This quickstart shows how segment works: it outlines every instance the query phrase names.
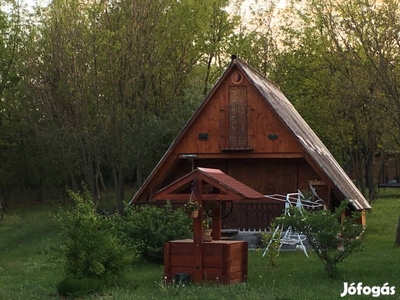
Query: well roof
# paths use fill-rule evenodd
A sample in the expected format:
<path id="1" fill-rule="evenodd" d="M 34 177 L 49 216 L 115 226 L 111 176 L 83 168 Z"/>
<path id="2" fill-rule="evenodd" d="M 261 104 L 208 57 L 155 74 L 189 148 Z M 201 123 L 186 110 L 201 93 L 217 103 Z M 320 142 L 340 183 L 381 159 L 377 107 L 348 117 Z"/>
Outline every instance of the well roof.
<path id="1" fill-rule="evenodd" d="M 214 187 L 221 190 L 221 192 L 229 194 L 232 200 L 254 199 L 262 199 L 265 197 L 260 193 L 218 169 L 199 167 L 167 186 L 163 188 L 151 196 L 152 198 L 165 200 L 169 199 L 173 200 L 176 195 L 174 191 L 198 178 L 203 180 L 207 183 Z M 216 200 L 227 200 L 222 197 L 219 199 L 215 197 Z M 181 201 L 181 196 L 177 198 Z"/>

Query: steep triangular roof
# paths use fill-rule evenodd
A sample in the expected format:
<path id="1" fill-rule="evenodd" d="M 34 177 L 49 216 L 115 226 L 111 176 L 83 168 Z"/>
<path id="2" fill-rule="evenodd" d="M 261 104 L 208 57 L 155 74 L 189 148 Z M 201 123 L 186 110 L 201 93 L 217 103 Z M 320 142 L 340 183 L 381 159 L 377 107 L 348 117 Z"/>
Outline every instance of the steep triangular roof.
<path id="1" fill-rule="evenodd" d="M 185 133 L 200 113 L 203 107 L 209 102 L 213 95 L 220 85 L 225 75 L 234 67 L 238 67 L 258 91 L 262 97 L 272 108 L 281 120 L 292 133 L 302 147 L 304 151 L 314 163 L 331 181 L 344 196 L 351 201 L 354 207 L 358 210 L 371 208 L 368 202 L 341 167 L 330 152 L 296 110 L 287 98 L 282 93 L 277 86 L 264 77 L 257 71 L 249 66 L 243 60 L 235 58 L 232 61 L 210 93 L 202 103 L 184 127 L 175 139 L 168 150 L 157 165 L 133 198 L 131 202 L 136 200 L 147 186 L 180 140 L 185 136 Z"/>
<path id="2" fill-rule="evenodd" d="M 237 65 L 248 77 L 263 97 L 271 106 L 282 120 L 297 138 L 303 148 L 320 168 L 324 171 L 334 184 L 342 193 L 347 198 L 351 201 L 356 209 L 370 209 L 371 207 L 367 201 L 338 163 L 330 152 L 314 132 L 296 110 L 290 102 L 276 86 L 272 84 L 252 68 L 240 60 L 238 60 Z"/>

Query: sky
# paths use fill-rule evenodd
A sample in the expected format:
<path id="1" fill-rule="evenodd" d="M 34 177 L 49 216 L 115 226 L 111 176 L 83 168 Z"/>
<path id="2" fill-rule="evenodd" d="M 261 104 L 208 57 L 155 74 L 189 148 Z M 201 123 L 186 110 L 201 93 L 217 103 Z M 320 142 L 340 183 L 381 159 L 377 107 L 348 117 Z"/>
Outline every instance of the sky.
<path id="1" fill-rule="evenodd" d="M 37 3 L 36 2 L 40 4 L 40 5 L 44 4 L 45 5 L 51 1 L 49 0 L 19 0 L 23 3 L 25 3 L 29 5 L 29 6 L 33 6 Z"/>

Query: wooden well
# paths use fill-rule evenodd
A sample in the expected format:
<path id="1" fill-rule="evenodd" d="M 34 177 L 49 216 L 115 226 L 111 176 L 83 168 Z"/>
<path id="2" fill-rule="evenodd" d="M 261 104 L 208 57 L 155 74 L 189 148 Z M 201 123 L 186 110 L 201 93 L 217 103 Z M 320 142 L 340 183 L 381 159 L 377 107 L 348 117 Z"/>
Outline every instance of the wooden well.
<path id="1" fill-rule="evenodd" d="M 192 282 L 199 283 L 206 281 L 210 281 L 229 284 L 245 281 L 247 277 L 248 245 L 246 241 L 229 241 L 221 240 L 221 201 L 238 201 L 244 199 L 262 199 L 263 195 L 217 169 L 198 168 L 154 194 L 153 198 L 159 200 L 189 200 L 193 190 L 195 199 L 200 205 L 199 216 L 193 220 L 193 239 L 170 241 L 164 244 L 164 274 L 170 281 L 175 279 L 176 275 L 182 273 L 189 274 Z M 202 238 L 203 226 L 203 208 L 208 201 L 218 202 L 212 213 L 213 242 L 204 242 Z M 206 184 L 207 188 L 203 189 Z"/>
<path id="2" fill-rule="evenodd" d="M 164 275 L 170 279 L 174 279 L 177 273 L 184 273 L 188 274 L 193 282 L 210 281 L 225 284 L 230 284 L 239 283 L 245 281 L 247 277 L 248 267 L 248 244 L 244 241 L 226 241 L 220 240 L 204 243 L 202 247 L 202 255 L 201 266 L 192 264 L 195 260 L 195 253 L 194 249 L 195 245 L 191 238 L 186 240 L 178 240 L 166 242 L 164 246 Z M 202 269 L 202 274 L 198 274 L 198 269 Z"/>

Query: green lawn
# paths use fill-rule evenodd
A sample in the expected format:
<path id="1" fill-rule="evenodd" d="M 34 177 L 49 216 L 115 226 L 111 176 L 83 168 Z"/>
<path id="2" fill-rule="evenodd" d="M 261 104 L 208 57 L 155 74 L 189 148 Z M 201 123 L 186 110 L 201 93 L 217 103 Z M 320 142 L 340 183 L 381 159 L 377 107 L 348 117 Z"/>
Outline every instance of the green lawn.
<path id="1" fill-rule="evenodd" d="M 131 267 L 119 285 L 106 290 L 103 294 L 90 297 L 85 299 L 227 299 L 277 299 L 341 299 L 340 294 L 343 290 L 343 282 L 362 282 L 364 286 L 381 286 L 387 282 L 389 286 L 396 286 L 396 294 L 392 296 L 382 296 L 378 299 L 400 299 L 400 248 L 396 248 L 394 244 L 397 221 L 400 213 L 400 195 L 400 191 L 388 190 L 380 199 L 373 203 L 373 211 L 367 214 L 367 226 L 364 251 L 355 253 L 339 265 L 341 279 L 332 281 L 325 274 L 321 263 L 314 254 L 310 252 L 310 258 L 306 258 L 302 252 L 281 252 L 278 262 L 278 267 L 273 269 L 267 266 L 267 261 L 261 257 L 261 250 L 249 251 L 249 274 L 247 283 L 229 286 L 208 285 L 183 287 L 163 284 L 163 271 L 162 266 L 139 261 Z M 7 212 L 5 221 L 0 224 L 0 299 L 58 299 L 55 286 L 64 276 L 60 251 L 61 242 L 58 237 L 58 229 L 55 220 L 56 207 L 47 205 L 27 208 L 19 208 Z M 353 296 L 345 299 L 369 299 L 374 297 L 370 296 Z"/>

